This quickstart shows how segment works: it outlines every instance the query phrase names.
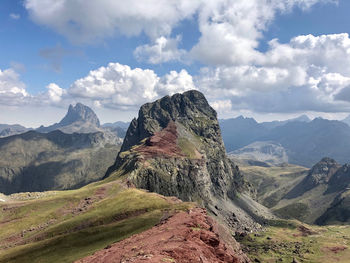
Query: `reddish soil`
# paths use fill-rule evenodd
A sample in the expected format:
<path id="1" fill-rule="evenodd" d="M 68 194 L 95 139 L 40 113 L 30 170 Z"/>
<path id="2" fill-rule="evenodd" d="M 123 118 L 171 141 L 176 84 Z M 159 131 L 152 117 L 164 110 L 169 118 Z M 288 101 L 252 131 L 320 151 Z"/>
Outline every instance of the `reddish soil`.
<path id="1" fill-rule="evenodd" d="M 306 237 L 306 236 L 318 234 L 318 233 L 302 225 L 298 227 L 298 229 L 300 233 L 298 234 L 293 234 L 293 236 L 298 237 L 296 236 L 301 236 Z"/>
<path id="2" fill-rule="evenodd" d="M 161 156 L 162 157 L 183 157 L 182 151 L 177 144 L 177 139 L 178 137 L 176 124 L 172 121 L 170 121 L 166 128 L 156 133 L 152 136 L 146 140 L 145 144 L 138 147 L 136 151 L 140 153 L 147 159 Z"/>
<path id="3" fill-rule="evenodd" d="M 321 249 L 325 252 L 331 252 L 335 254 L 336 254 L 345 250 L 346 249 L 348 248 L 345 246 L 335 246 L 333 247 L 325 247 Z"/>
<path id="4" fill-rule="evenodd" d="M 229 262 L 233 263 L 250 262 L 248 258 L 240 251 L 236 251 L 230 246 L 223 242 L 219 235 L 218 227 L 214 221 L 209 217 L 204 209 L 199 208 L 195 208 L 187 212 L 181 212 L 164 219 L 161 223 L 151 229 L 109 246 L 102 250 L 97 252 L 91 256 L 78 260 L 77 263 L 100 263 L 98 262 L 110 263 L 114 262 L 123 263 L 132 262 L 136 263 L 147 262 L 153 263 L 166 262 L 189 263 L 220 263 Z"/>

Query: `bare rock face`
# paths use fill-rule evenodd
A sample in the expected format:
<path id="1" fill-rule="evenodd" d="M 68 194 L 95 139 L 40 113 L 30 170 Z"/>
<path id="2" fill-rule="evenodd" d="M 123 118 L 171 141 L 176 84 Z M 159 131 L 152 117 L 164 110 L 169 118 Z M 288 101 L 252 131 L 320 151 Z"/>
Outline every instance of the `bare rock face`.
<path id="1" fill-rule="evenodd" d="M 141 107 L 138 118 L 133 120 L 130 125 L 120 152 L 117 157 L 115 164 L 110 168 L 106 175 L 117 174 L 121 176 L 128 174 L 128 178 L 136 186 L 168 196 L 176 196 L 185 201 L 196 201 L 206 207 L 214 214 L 224 219 L 227 224 L 235 228 L 247 227 L 252 229 L 258 227 L 256 221 L 262 221 L 262 217 L 259 213 L 251 213 L 250 209 L 259 210 L 258 206 L 246 195 L 250 190 L 249 184 L 245 181 L 237 166 L 227 158 L 216 113 L 210 106 L 202 93 L 195 91 L 189 91 L 182 94 L 176 94 L 171 97 L 167 96 L 152 103 L 147 103 Z M 269 214 L 262 207 L 263 213 Z"/>

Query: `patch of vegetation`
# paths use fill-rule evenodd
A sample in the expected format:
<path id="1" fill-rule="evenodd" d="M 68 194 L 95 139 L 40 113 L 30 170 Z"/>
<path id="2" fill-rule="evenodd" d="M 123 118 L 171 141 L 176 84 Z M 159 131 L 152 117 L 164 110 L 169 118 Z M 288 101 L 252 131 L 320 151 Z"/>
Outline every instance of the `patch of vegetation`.
<path id="1" fill-rule="evenodd" d="M 294 219 L 302 220 L 306 218 L 309 212 L 309 208 L 307 204 L 301 203 L 293 203 L 276 210 L 274 210 L 274 213 L 280 217 L 286 219 L 291 219 L 296 218 Z"/>
<path id="2" fill-rule="evenodd" d="M 181 137 L 182 138 L 178 138 L 178 145 L 183 153 L 185 154 L 185 156 L 191 159 L 197 158 L 196 153 L 197 150 L 194 144 L 192 142 L 185 138 Z"/>
<path id="3" fill-rule="evenodd" d="M 283 262 L 288 263 L 293 262 L 293 258 L 299 262 L 316 263 L 323 263 L 336 262 L 345 263 L 349 262 L 350 254 L 350 226 L 338 226 L 326 227 L 304 226 L 315 234 L 308 235 L 303 234 L 299 227 L 295 228 L 285 227 L 269 227 L 263 232 L 256 234 L 251 234 L 242 238 L 240 241 L 244 250 L 253 262 Z M 293 221 L 292 224 L 298 224 Z"/>

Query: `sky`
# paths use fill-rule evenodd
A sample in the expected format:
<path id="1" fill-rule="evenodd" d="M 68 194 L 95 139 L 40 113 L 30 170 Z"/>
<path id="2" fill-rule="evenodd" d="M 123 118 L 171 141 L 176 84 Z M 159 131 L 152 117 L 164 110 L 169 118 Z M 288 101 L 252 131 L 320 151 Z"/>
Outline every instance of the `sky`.
<path id="1" fill-rule="evenodd" d="M 262 121 L 295 117 L 305 113 L 311 117 L 321 116 L 332 119 L 342 119 L 350 113 L 350 0 L 134 0 L 0 0 L 0 123 L 17 123 L 30 127 L 52 124 L 62 118 L 70 104 L 81 102 L 93 108 L 102 122 L 128 121 L 136 115 L 141 105 L 164 96 L 193 89 L 203 92 L 212 107 L 216 109 L 220 118 L 229 118 L 242 115 Z"/>

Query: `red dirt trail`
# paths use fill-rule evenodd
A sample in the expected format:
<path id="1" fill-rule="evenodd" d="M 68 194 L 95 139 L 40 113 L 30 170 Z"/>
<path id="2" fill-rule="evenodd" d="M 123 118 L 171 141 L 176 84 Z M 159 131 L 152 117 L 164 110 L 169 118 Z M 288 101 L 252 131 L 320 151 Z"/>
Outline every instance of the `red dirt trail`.
<path id="1" fill-rule="evenodd" d="M 107 247 L 106 249 L 98 251 L 92 255 L 75 262 L 78 263 L 127 263 L 131 262 L 136 263 L 146 262 L 151 263 L 173 262 L 180 263 L 246 263 L 251 262 L 241 250 L 236 252 L 231 246 L 229 246 L 220 238 L 218 225 L 209 217 L 204 209 L 199 208 L 195 208 L 187 212 L 180 212 L 174 215 L 153 228 Z"/>

